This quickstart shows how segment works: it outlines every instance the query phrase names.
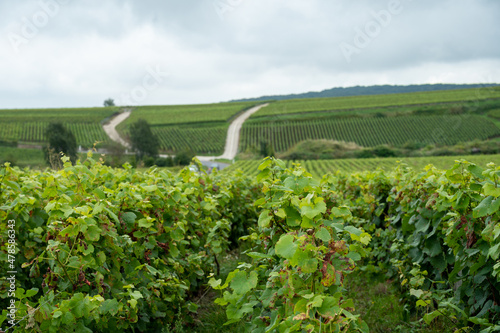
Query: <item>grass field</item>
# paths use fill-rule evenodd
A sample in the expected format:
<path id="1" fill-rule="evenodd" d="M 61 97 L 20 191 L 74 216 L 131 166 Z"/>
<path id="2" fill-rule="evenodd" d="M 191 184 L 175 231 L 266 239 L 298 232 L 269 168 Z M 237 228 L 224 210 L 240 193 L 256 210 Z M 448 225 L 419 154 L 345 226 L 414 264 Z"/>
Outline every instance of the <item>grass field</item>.
<path id="1" fill-rule="evenodd" d="M 10 162 L 12 165 L 22 167 L 44 166 L 45 162 L 44 158 L 43 151 L 38 149 L 20 149 L 13 147 L 8 147 L 0 146 L 0 165 L 2 165 L 6 162 Z"/>
<path id="2" fill-rule="evenodd" d="M 439 91 L 381 95 L 359 96 L 329 98 L 307 99 L 285 100 L 272 103 L 255 114 L 251 117 L 272 116 L 277 116 L 287 114 L 327 111 L 348 110 L 368 108 L 374 108 L 394 106 L 405 106 L 427 104 L 471 101 L 475 101 L 493 98 L 500 98 L 500 88 L 496 87 L 490 88 Z"/>
<path id="3" fill-rule="evenodd" d="M 244 151 L 250 147 L 258 147 L 262 140 L 269 142 L 277 152 L 284 152 L 299 142 L 310 139 L 325 139 L 349 142 L 353 142 L 365 147 L 370 147 L 385 144 L 400 146 L 410 142 L 415 142 L 423 144 L 432 144 L 453 145 L 459 142 L 470 141 L 477 139 L 483 140 L 500 135 L 500 129 L 491 121 L 484 117 L 465 114 L 467 115 L 443 116 L 414 116 L 351 118 L 334 118 L 303 121 L 296 121 L 269 123 L 252 122 L 244 125 L 240 142 L 240 150 Z"/>
<path id="4" fill-rule="evenodd" d="M 326 174 L 338 171 L 348 172 L 363 171 L 372 171 L 378 168 L 385 170 L 391 170 L 398 165 L 399 161 L 416 170 L 421 170 L 430 163 L 439 169 L 447 169 L 454 165 L 455 160 L 463 159 L 481 166 L 486 166 L 486 164 L 492 162 L 500 166 L 500 155 L 469 155 L 467 156 L 442 156 L 424 157 L 402 158 L 379 158 L 357 159 L 316 160 L 298 161 L 285 161 L 288 167 L 292 166 L 292 163 L 299 163 L 316 178 L 320 179 Z M 221 172 L 231 173 L 240 170 L 245 174 L 254 176 L 259 173 L 258 167 L 261 162 L 260 160 L 248 160 L 244 161 L 238 161 Z"/>

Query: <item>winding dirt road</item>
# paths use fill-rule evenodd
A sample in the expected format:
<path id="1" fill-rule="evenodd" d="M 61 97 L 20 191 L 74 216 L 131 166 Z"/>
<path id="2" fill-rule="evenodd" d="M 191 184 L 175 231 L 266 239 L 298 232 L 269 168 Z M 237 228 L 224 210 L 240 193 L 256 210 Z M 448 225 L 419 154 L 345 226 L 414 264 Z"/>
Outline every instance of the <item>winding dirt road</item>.
<path id="1" fill-rule="evenodd" d="M 216 159 L 226 159 L 230 160 L 234 159 L 238 151 L 240 133 L 242 125 L 250 116 L 269 104 L 268 103 L 256 106 L 244 112 L 239 116 L 233 120 L 228 129 L 226 140 L 225 149 L 223 155 L 217 156 L 196 156 L 201 161 L 210 161 Z M 124 112 L 112 119 L 108 124 L 103 126 L 103 128 L 109 137 L 114 141 L 119 143 L 128 148 L 130 148 L 130 144 L 123 139 L 116 130 L 116 126 L 129 117 L 131 113 L 131 109 L 124 109 Z M 170 155 L 160 155 L 160 157 L 167 157 Z"/>
<path id="2" fill-rule="evenodd" d="M 196 156 L 201 161 L 208 161 L 216 159 L 226 159 L 230 160 L 234 159 L 237 154 L 238 150 L 240 134 L 241 129 L 242 125 L 250 116 L 258 111 L 269 104 L 263 104 L 254 107 L 246 111 L 236 118 L 230 125 L 228 129 L 226 140 L 225 149 L 223 155 L 219 156 Z"/>
<path id="3" fill-rule="evenodd" d="M 103 128 L 106 133 L 110 138 L 112 140 L 122 145 L 127 148 L 130 148 L 130 144 L 123 139 L 116 130 L 116 126 L 118 126 L 118 125 L 129 117 L 131 113 L 131 109 L 123 109 L 124 112 L 121 113 L 117 116 L 112 119 L 111 119 L 109 123 L 105 125 L 103 125 Z"/>

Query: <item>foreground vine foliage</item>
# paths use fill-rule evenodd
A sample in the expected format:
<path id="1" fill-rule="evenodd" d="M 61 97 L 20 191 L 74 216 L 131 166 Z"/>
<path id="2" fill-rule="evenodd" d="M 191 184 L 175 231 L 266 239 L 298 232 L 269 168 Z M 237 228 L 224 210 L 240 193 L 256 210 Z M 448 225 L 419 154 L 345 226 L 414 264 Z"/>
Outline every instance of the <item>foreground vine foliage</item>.
<path id="1" fill-rule="evenodd" d="M 298 164 L 286 169 L 284 162 L 270 158 L 263 160 L 256 180 L 239 174 L 231 176 L 193 172 L 186 168 L 177 175 L 154 168 L 140 173 L 126 164 L 122 170 L 107 167 L 89 155 L 85 162 L 72 165 L 66 157 L 60 171 L 21 170 L 6 165 L 0 169 L 0 259 L 3 271 L 16 271 L 15 279 L 0 279 L 0 327 L 11 332 L 168 332 L 178 320 L 188 331 L 192 328 L 191 317 L 199 309 L 195 299 L 207 284 L 220 294 L 215 302 L 226 310 L 228 324 L 238 323 L 250 332 L 368 332 L 368 327 L 354 308 L 355 300 L 347 299 L 344 283 L 354 269 L 385 275 L 401 284 L 403 310 L 400 331 L 413 331 L 442 321 L 455 332 L 500 332 L 500 167 L 490 163 L 485 170 L 461 159 L 449 170 L 438 170 L 430 166 L 418 172 L 401 165 L 388 174 L 381 171 L 348 174 L 337 172 L 317 181 Z M 243 240 L 251 247 L 245 253 L 251 260 L 242 263 L 223 280 L 219 274 L 220 260 L 228 250 L 237 247 Z M 12 327 L 8 309 L 12 301 L 17 311 Z M 15 239 L 15 250 L 9 241 Z"/>
<path id="2" fill-rule="evenodd" d="M 330 332 L 351 331 L 368 332 L 368 326 L 355 314 L 353 301 L 343 298 L 343 280 L 354 268 L 356 263 L 367 251 L 363 248 L 370 242 L 370 236 L 361 229 L 346 224 L 352 219 L 349 209 L 344 206 L 337 206 L 323 196 L 328 192 L 302 168 L 286 169 L 282 161 L 267 158 L 259 167 L 260 173 L 256 180 L 262 181 L 264 197 L 258 200 L 255 205 L 261 208 L 257 230 L 245 238 L 253 241 L 254 247 L 247 255 L 254 259 L 252 264 L 243 264 L 229 275 L 223 285 L 221 279 L 212 278 L 208 283 L 215 289 L 223 291 L 222 295 L 215 302 L 227 308 L 228 324 L 242 320 L 247 323 L 246 328 L 248 332 Z"/>
<path id="3" fill-rule="evenodd" d="M 217 271 L 217 257 L 223 252 L 257 220 L 252 204 L 261 190 L 244 178 L 230 179 L 193 172 L 186 168 L 176 177 L 169 172 L 152 169 L 146 172 L 137 172 L 128 165 L 123 169 L 112 169 L 95 160 L 89 155 L 86 161 L 73 166 L 66 157 L 64 168 L 59 171 L 23 171 L 8 165 L 0 170 L 0 216 L 2 221 L 14 220 L 16 224 L 16 278 L 15 285 L 16 325 L 12 326 L 6 312 L 12 298 L 8 295 L 9 287 L 3 278 L 0 290 L 0 328 L 11 327 L 8 332 L 85 332 L 158 331 L 172 324 L 177 313 L 197 312 L 197 304 L 191 301 L 202 285 L 206 284 L 209 273 Z M 7 223 L 0 224 L 0 258 L 3 267 L 8 262 Z"/>
<path id="4" fill-rule="evenodd" d="M 485 169 L 461 159 L 450 170 L 440 171 L 429 165 L 423 172 L 415 172 L 401 164 L 389 176 L 380 171 L 359 174 L 328 176 L 322 180 L 330 182 L 337 192 L 337 202 L 351 207 L 353 214 L 361 220 L 373 237 L 369 259 L 362 268 L 367 271 L 382 272 L 389 278 L 398 278 L 404 291 L 406 313 L 419 315 L 421 323 L 430 324 L 439 317 L 457 332 L 500 332 L 500 221 L 500 168 L 492 163 Z"/>

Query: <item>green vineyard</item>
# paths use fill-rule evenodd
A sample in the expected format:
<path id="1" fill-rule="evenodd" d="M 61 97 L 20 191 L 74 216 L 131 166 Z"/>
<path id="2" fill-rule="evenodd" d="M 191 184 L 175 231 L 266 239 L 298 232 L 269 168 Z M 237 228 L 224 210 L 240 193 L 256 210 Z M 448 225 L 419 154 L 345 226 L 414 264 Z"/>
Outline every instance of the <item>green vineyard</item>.
<path id="1" fill-rule="evenodd" d="M 228 126 L 227 124 L 214 127 L 208 127 L 190 128 L 165 126 L 152 128 L 153 133 L 158 137 L 161 147 L 160 149 L 169 152 L 176 152 L 186 150 L 194 151 L 200 154 L 217 155 L 222 154 L 224 149 Z"/>
<path id="2" fill-rule="evenodd" d="M 49 122 L 39 121 L 41 122 L 14 122 L 2 123 L 0 130 L 0 141 L 15 142 L 42 143 L 45 142 L 45 131 L 49 124 Z M 65 123 L 65 126 L 72 131 L 78 144 L 84 147 L 92 147 L 95 142 L 109 142 L 109 138 L 104 131 L 100 123 L 89 123 L 73 122 L 71 123 Z"/>
<path id="3" fill-rule="evenodd" d="M 66 127 L 72 131 L 76 138 L 77 144 L 87 147 L 92 147 L 95 142 L 109 142 L 109 138 L 104 131 L 101 124 L 121 110 L 117 107 L 110 107 L 106 108 L 83 108 L 61 109 L 18 109 L 0 110 L 0 121 L 2 125 L 0 129 L 0 141 L 11 142 L 45 143 L 45 130 L 50 122 L 58 122 L 63 123 Z"/>
<path id="4" fill-rule="evenodd" d="M 0 109 L 0 119 L 2 123 L 7 122 L 32 122 L 36 121 L 51 122 L 76 123 L 80 122 L 87 123 L 100 123 L 105 119 L 120 111 L 121 108 L 117 107 L 98 107 L 94 108 L 72 108 L 50 109 Z"/>
<path id="5" fill-rule="evenodd" d="M 140 119 L 144 119 L 151 125 L 163 125 L 170 124 L 193 123 L 216 122 L 226 122 L 237 114 L 255 105 L 255 103 L 244 102 L 246 103 L 224 103 L 210 104 L 188 105 L 149 106 L 141 106 L 134 108 L 130 117 L 126 120 L 125 124 L 130 124 Z"/>
<path id="6" fill-rule="evenodd" d="M 117 127 L 118 131 L 126 138 L 128 134 L 128 126 L 139 119 L 144 119 L 150 124 L 153 132 L 158 138 L 160 142 L 160 150 L 170 154 L 185 150 L 189 150 L 197 154 L 206 155 L 215 155 L 222 154 L 224 149 L 229 121 L 239 113 L 255 105 L 256 104 L 255 103 L 226 103 L 195 105 L 149 106 L 143 106 L 134 108 L 130 117 L 124 122 Z"/>
<path id="7" fill-rule="evenodd" d="M 254 118 L 265 116 L 278 116 L 286 114 L 290 114 L 325 111 L 348 110 L 385 107 L 419 105 L 437 103 L 464 102 L 475 102 L 487 99 L 496 99 L 500 98 L 500 88 L 486 87 L 488 88 L 424 92 L 381 95 L 360 96 L 327 98 L 303 99 L 296 99 L 279 101 L 272 103 L 252 116 Z"/>
<path id="8" fill-rule="evenodd" d="M 500 331 L 500 223 L 500 168 L 493 163 L 478 165 L 462 160 L 443 170 L 432 168 L 417 171 L 399 165 L 389 171 L 335 173 L 318 181 L 307 172 L 316 164 L 308 162 L 306 168 L 270 158 L 260 161 L 256 178 L 237 174 L 195 172 L 186 167 L 177 174 L 154 168 L 141 172 L 126 164 L 120 169 L 111 168 L 94 159 L 90 152 L 84 161 L 72 165 L 66 157 L 62 170 L 28 170 L 5 165 L 0 170 L 2 185 L 0 209 L 0 265 L 9 277 L 0 280 L 0 326 L 8 332 L 160 332 L 241 332 L 264 333 L 298 332 L 349 333 L 390 332 L 467 332 L 492 333 Z M 385 284 L 397 288 L 397 299 L 379 317 L 359 310 L 359 298 L 351 296 L 350 283 L 357 274 L 363 278 L 365 291 L 374 290 L 380 299 L 386 295 Z M 378 331 L 375 325 L 390 316 L 396 318 Z M 380 276 L 386 284 L 374 283 L 373 276 Z M 235 256 L 234 266 L 227 266 L 225 260 Z M 482 162 L 498 160 L 498 156 L 490 156 Z M 214 315 L 223 318 L 219 321 L 210 320 Z"/>
<path id="9" fill-rule="evenodd" d="M 291 167 L 295 162 L 305 167 L 316 179 L 321 179 L 324 175 L 338 171 L 347 172 L 375 171 L 379 168 L 386 171 L 391 170 L 398 165 L 406 165 L 415 170 L 421 170 L 430 164 L 439 169 L 447 169 L 454 165 L 456 160 L 464 159 L 483 167 L 488 163 L 493 162 L 500 166 L 500 155 L 470 155 L 466 156 L 443 156 L 421 157 L 387 158 L 346 159 L 326 160 L 285 161 L 284 162 L 287 167 Z M 241 170 L 244 175 L 255 176 L 259 173 L 258 167 L 261 162 L 258 160 L 242 160 L 235 163 L 224 169 L 222 172 L 227 173 L 232 173 Z"/>
<path id="10" fill-rule="evenodd" d="M 500 135 L 500 129 L 491 121 L 481 116 L 465 114 L 453 116 L 401 116 L 397 117 L 337 118 L 303 121 L 276 122 L 272 123 L 252 122 L 243 125 L 240 143 L 240 150 L 244 151 L 249 148 L 258 146 L 263 139 L 269 142 L 277 152 L 284 152 L 299 142 L 309 139 L 327 139 L 348 142 L 353 142 L 366 147 L 371 147 L 383 144 L 399 146 L 409 143 L 453 145 L 459 142 L 470 141 L 476 139 L 487 139 Z"/>

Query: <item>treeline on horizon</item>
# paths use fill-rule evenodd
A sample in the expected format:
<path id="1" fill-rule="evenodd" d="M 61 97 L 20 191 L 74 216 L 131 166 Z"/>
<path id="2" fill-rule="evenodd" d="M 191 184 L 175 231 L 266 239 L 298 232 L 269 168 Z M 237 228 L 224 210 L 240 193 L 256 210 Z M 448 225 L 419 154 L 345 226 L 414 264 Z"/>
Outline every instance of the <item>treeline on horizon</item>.
<path id="1" fill-rule="evenodd" d="M 422 84 L 418 85 L 384 85 L 362 86 L 346 87 L 348 88 L 339 87 L 325 90 L 318 92 L 310 92 L 298 94 L 278 95 L 271 95 L 245 99 L 231 100 L 231 102 L 267 101 L 272 100 L 300 99 L 303 98 L 318 98 L 341 97 L 368 95 L 395 94 L 400 93 L 423 92 L 430 91 L 451 90 L 462 89 L 485 88 L 489 87 L 500 86 L 500 84 Z"/>

